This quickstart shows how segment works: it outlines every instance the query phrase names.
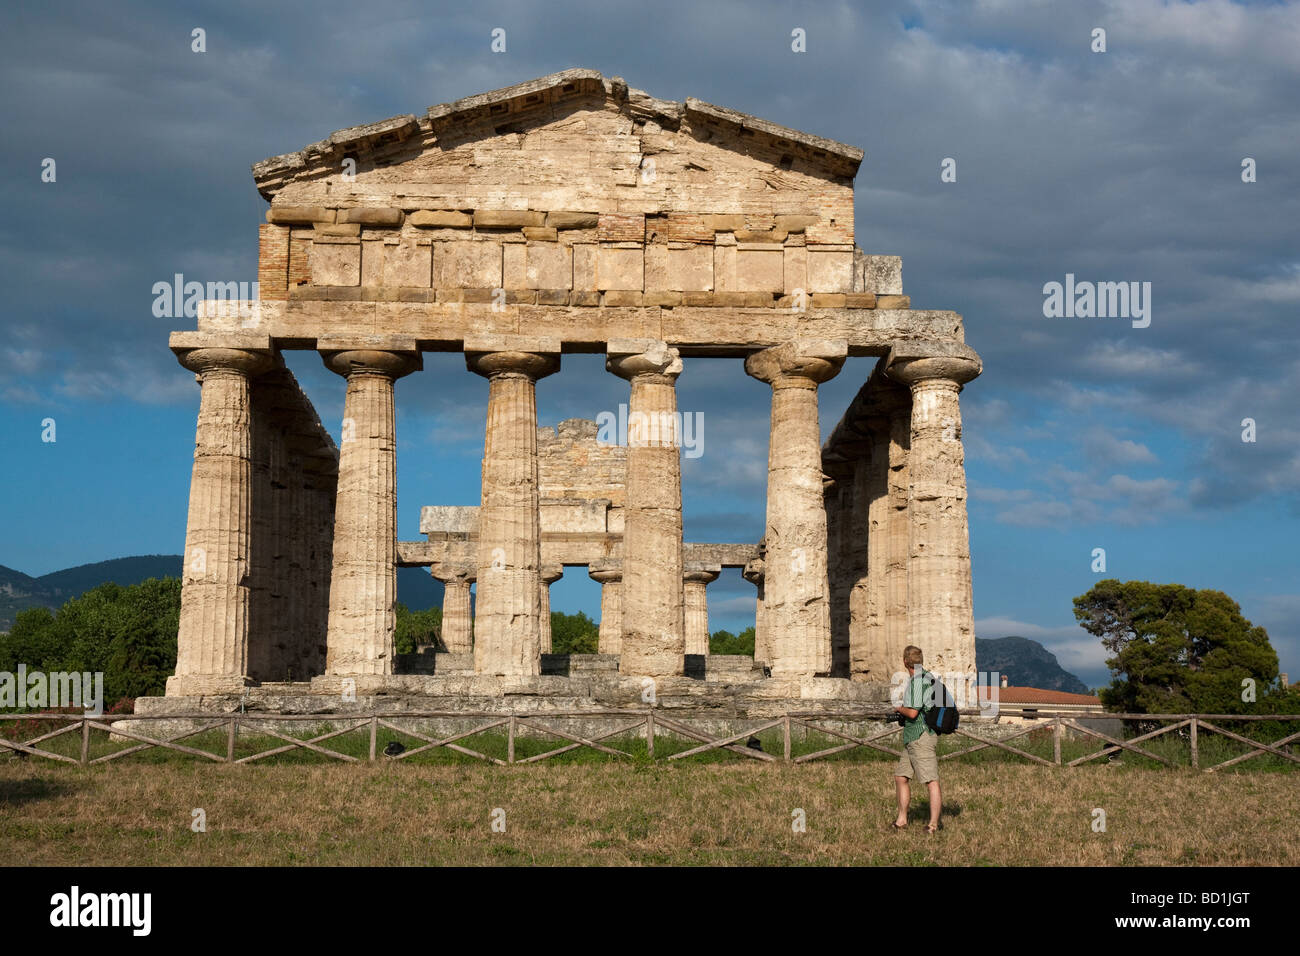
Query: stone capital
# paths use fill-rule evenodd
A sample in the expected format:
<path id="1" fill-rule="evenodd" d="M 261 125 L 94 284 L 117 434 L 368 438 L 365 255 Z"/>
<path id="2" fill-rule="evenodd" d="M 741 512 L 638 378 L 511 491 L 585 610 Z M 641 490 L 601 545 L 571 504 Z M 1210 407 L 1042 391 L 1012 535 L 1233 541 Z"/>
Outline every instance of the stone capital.
<path id="1" fill-rule="evenodd" d="M 721 565 L 711 565 L 700 562 L 686 562 L 683 569 L 683 578 L 685 582 L 699 582 L 707 584 L 717 579 L 721 572 Z"/>
<path id="2" fill-rule="evenodd" d="M 322 358 L 327 368 L 345 377 L 356 375 L 380 375 L 394 380 L 422 368 L 422 361 L 419 351 L 399 351 L 363 348 L 337 351 L 326 349 L 321 350 Z"/>
<path id="3" fill-rule="evenodd" d="M 472 583 L 476 580 L 477 568 L 469 564 L 449 562 L 432 565 L 430 569 L 431 575 L 444 584 L 455 583 Z"/>
<path id="4" fill-rule="evenodd" d="M 751 354 L 745 361 L 746 373 L 777 388 L 786 387 L 813 387 L 834 377 L 841 369 L 847 356 L 847 342 L 843 340 L 795 340 Z"/>
<path id="5" fill-rule="evenodd" d="M 258 375 L 270 370 L 276 362 L 270 353 L 239 348 L 214 347 L 177 351 L 177 359 L 183 366 L 200 375 L 223 371 L 237 372 L 250 377 Z"/>
<path id="6" fill-rule="evenodd" d="M 486 352 L 465 352 L 466 362 L 469 370 L 490 379 L 510 375 L 526 377 L 534 382 L 559 370 L 560 366 L 560 357 L 558 353 L 546 353 L 506 350 Z"/>
<path id="7" fill-rule="evenodd" d="M 621 562 L 606 560 L 590 563 L 588 570 L 589 577 L 602 584 L 619 582 L 622 578 L 622 567 Z"/>
<path id="8" fill-rule="evenodd" d="M 742 571 L 742 577 L 747 581 L 757 586 L 761 586 L 765 576 L 765 563 L 762 557 L 752 559 L 746 563 Z"/>
<path id="9" fill-rule="evenodd" d="M 563 566 L 556 564 L 543 564 L 539 570 L 539 578 L 543 584 L 549 585 L 554 583 L 563 577 Z"/>
<path id="10" fill-rule="evenodd" d="M 608 342 L 606 369 L 626 380 L 643 379 L 657 380 L 671 385 L 684 369 L 678 350 L 669 346 L 665 342 L 652 340 L 615 340 Z"/>
<path id="11" fill-rule="evenodd" d="M 978 376 L 982 370 L 980 361 L 964 356 L 933 356 L 925 357 L 898 359 L 889 366 L 888 374 L 893 378 L 910 386 L 914 391 L 928 383 L 950 387 L 959 387 Z"/>

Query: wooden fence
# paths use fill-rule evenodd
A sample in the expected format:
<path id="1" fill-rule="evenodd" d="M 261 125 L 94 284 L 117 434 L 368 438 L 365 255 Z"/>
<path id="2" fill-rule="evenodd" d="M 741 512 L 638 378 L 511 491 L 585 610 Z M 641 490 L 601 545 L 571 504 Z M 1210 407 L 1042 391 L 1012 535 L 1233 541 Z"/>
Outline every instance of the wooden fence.
<path id="1" fill-rule="evenodd" d="M 803 764 L 862 747 L 898 757 L 902 751 L 880 742 L 902 731 L 896 724 L 862 737 L 826 726 L 829 721 L 839 724 L 885 720 L 889 712 L 799 713 L 755 720 L 755 726 L 718 738 L 687 723 L 706 716 L 642 709 L 517 714 L 436 712 L 264 715 L 245 713 L 213 715 L 180 714 L 92 716 L 73 714 L 2 714 L 0 721 L 57 721 L 66 725 L 21 742 L 0 735 L 0 750 L 5 757 L 25 755 L 84 766 L 105 763 L 152 748 L 161 748 L 220 763 L 248 764 L 300 749 L 345 762 L 359 762 L 359 758 L 321 745 L 324 741 L 365 729 L 369 736 L 368 760 L 375 761 L 380 727 L 425 742 L 390 758 L 399 761 L 441 747 L 492 764 L 536 763 L 584 747 L 618 758 L 632 759 L 633 754 L 599 743 L 611 737 L 630 734 L 645 738 L 649 758 L 655 759 L 655 740 L 667 734 L 699 743 L 696 747 L 667 754 L 669 762 L 720 749 L 762 762 Z M 1040 765 L 1074 767 L 1126 751 L 1171 767 L 1173 761 L 1138 745 L 1186 728 L 1192 769 L 1214 772 L 1268 753 L 1296 764 L 1300 759 L 1286 747 L 1300 737 L 1296 732 L 1271 743 L 1255 740 L 1220 726 L 1227 722 L 1300 721 L 1300 716 L 1195 714 L 1165 715 L 1064 712 L 1051 715 L 1001 708 L 1002 716 L 1038 718 L 1011 734 L 985 735 L 960 727 L 955 734 L 975 743 L 941 755 L 939 760 L 951 760 L 992 747 Z M 1246 745 L 1248 752 L 1201 768 L 1200 735 L 1206 731 Z M 1161 728 L 1123 740 L 1083 725 L 1080 720 L 1163 722 Z M 396 722 L 433 719 L 482 720 L 471 728 L 437 739 Z M 457 742 L 505 727 L 507 755 L 504 759 L 469 748 Z M 792 757 L 792 732 L 795 728 L 843 740 L 842 744 Z M 516 743 L 522 730 L 554 737 L 568 742 L 530 757 L 516 757 Z M 1061 743 L 1067 730 L 1103 741 L 1101 748 L 1062 764 Z M 1010 745 L 1009 741 L 1050 727 L 1054 752 L 1051 760 Z M 182 720 L 196 726 L 158 739 L 128 728 L 132 722 Z M 554 727 L 554 721 L 579 718 L 614 721 L 614 728 L 586 737 Z M 305 739 L 291 736 L 266 725 L 300 721 L 345 726 Z M 139 743 L 91 759 L 91 730 L 98 730 Z M 226 746 L 224 755 L 177 742 L 218 728 L 225 730 Z M 251 736 L 283 741 L 281 745 L 236 758 L 236 741 L 244 730 Z M 783 753 L 776 755 L 742 744 L 758 734 L 780 728 Z M 80 758 L 36 747 L 43 742 L 80 732 Z M 978 709 L 961 713 L 978 717 Z"/>

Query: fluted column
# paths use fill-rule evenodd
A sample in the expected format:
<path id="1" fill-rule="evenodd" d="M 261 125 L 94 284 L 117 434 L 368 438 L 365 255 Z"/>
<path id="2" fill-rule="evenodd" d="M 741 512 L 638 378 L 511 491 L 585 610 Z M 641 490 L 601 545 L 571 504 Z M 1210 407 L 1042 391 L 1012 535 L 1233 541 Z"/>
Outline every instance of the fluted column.
<path id="1" fill-rule="evenodd" d="M 335 512 L 333 554 L 328 613 L 326 674 L 331 676 L 393 674 L 396 585 L 396 451 L 394 381 L 420 367 L 419 353 L 366 349 L 322 352 L 326 366 L 347 379 Z"/>
<path id="2" fill-rule="evenodd" d="M 765 574 L 766 625 L 770 630 L 772 676 L 801 677 L 829 674 L 831 667 L 831 654 L 827 559 L 827 524 L 823 496 L 817 386 L 838 373 L 848 352 L 845 342 L 792 342 L 749 355 L 745 363 L 746 372 L 773 387 L 768 475 Z"/>
<path id="3" fill-rule="evenodd" d="M 908 586 L 910 555 L 909 481 L 910 405 L 894 408 L 889 416 L 888 465 L 888 506 L 886 510 L 886 551 L 884 625 L 886 655 L 889 675 L 901 672 L 903 667 L 901 660 L 905 647 L 913 643 L 908 602 Z"/>
<path id="4" fill-rule="evenodd" d="M 442 606 L 441 631 L 442 642 L 448 653 L 463 654 L 473 652 L 473 630 L 470 589 L 475 577 L 475 569 L 467 566 L 457 565 L 442 565 L 431 569 L 431 574 L 444 584 L 444 594 Z"/>
<path id="5" fill-rule="evenodd" d="M 467 352 L 469 369 L 490 379 L 479 523 L 479 557 L 474 649 L 476 674 L 526 676 L 540 674 L 540 540 L 535 388 L 537 380 L 558 370 L 559 355 L 517 351 Z"/>
<path id="6" fill-rule="evenodd" d="M 592 563 L 589 569 L 589 576 L 601 584 L 601 606 L 598 643 L 598 651 L 602 654 L 620 654 L 622 645 L 621 601 L 622 583 L 622 566 L 614 562 Z"/>
<path id="7" fill-rule="evenodd" d="M 691 563 L 686 565 L 683 575 L 684 591 L 685 653 L 689 655 L 707 655 L 709 651 L 709 631 L 707 601 L 707 585 L 719 577 L 721 566 Z"/>
<path id="8" fill-rule="evenodd" d="M 910 387 L 912 395 L 908 465 L 909 475 L 910 559 L 908 579 L 908 602 L 912 641 L 925 651 L 927 666 L 936 671 L 975 675 L 973 616 L 963 448 L 959 396 L 963 384 L 980 374 L 980 363 L 972 358 L 950 356 L 897 360 L 890 366 L 890 374 Z"/>
<path id="9" fill-rule="evenodd" d="M 886 579 L 889 551 L 888 527 L 890 503 L 888 493 L 889 469 L 889 425 L 887 416 L 876 416 L 866 421 L 870 434 L 868 453 L 855 474 L 855 508 L 865 516 L 866 574 L 855 587 L 850 599 L 853 625 L 850 632 L 850 678 L 861 681 L 887 681 L 902 663 L 890 659 L 886 638 Z"/>
<path id="10" fill-rule="evenodd" d="M 539 628 L 541 653 L 547 654 L 552 653 L 551 608 L 549 587 L 563 576 L 563 568 L 559 565 L 547 565 L 541 568 L 539 591 Z"/>
<path id="11" fill-rule="evenodd" d="M 678 352 L 663 342 L 610 342 L 607 368 L 630 382 L 623 572 L 622 617 L 623 636 L 619 668 L 622 675 L 667 676 L 683 674 L 685 649 L 683 603 L 680 455 L 675 384 L 683 366 Z"/>
<path id="12" fill-rule="evenodd" d="M 184 556 L 176 673 L 166 681 L 168 696 L 238 692 L 248 684 L 249 575 L 251 550 L 251 425 L 250 378 L 273 366 L 269 354 L 233 348 L 201 348 L 181 353 L 179 361 L 198 375 L 200 394 Z"/>

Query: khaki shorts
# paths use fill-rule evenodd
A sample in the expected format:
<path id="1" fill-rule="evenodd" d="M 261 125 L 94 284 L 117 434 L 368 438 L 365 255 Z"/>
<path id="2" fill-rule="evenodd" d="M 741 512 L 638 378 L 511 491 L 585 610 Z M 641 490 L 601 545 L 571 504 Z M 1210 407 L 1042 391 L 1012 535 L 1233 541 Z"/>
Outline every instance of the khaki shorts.
<path id="1" fill-rule="evenodd" d="M 927 732 L 918 739 L 906 745 L 904 754 L 900 757 L 893 775 L 911 779 L 915 777 L 917 782 L 925 784 L 938 779 L 937 747 L 937 735 Z"/>

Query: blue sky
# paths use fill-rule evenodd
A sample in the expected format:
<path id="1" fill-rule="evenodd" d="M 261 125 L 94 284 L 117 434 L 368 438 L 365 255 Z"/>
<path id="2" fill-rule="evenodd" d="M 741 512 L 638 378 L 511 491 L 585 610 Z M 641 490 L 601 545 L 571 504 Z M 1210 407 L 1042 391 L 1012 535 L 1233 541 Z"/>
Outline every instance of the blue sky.
<path id="1" fill-rule="evenodd" d="M 1108 575 L 1223 589 L 1271 634 L 1285 670 L 1300 678 L 1300 456 L 1299 247 L 1300 9 L 1295 4 L 1069 3 L 554 3 L 320 3 L 301 11 L 258 4 L 54 3 L 6 9 L 0 47 L 4 227 L 0 227 L 0 270 L 9 291 L 0 307 L 0 435 L 7 492 L 0 501 L 0 563 L 33 574 L 128 554 L 181 551 L 198 389 L 166 349 L 167 332 L 193 322 L 153 318 L 151 286 L 179 272 L 204 282 L 255 279 L 257 225 L 265 211 L 248 166 L 348 127 L 581 65 L 666 99 L 693 96 L 864 148 L 857 182 L 857 242 L 867 253 L 900 254 L 913 306 L 958 310 L 986 371 L 963 392 L 977 633 L 1038 638 L 1092 686 L 1104 680 L 1102 649 L 1073 623 L 1070 600 L 1093 585 L 1092 549 L 1106 548 Z M 705 414 L 704 457 L 684 462 L 686 535 L 693 540 L 752 540 L 761 535 L 769 391 L 732 361 L 694 360 L 679 379 L 681 409 Z M 421 504 L 477 504 L 486 385 L 454 355 L 426 355 L 426 370 L 399 383 L 399 533 L 415 539 Z M 1070 273 L 1081 280 L 1152 282 L 1152 324 L 1141 330 L 1120 319 L 1045 319 L 1042 287 Z M 563 371 L 538 389 L 542 423 L 616 409 L 627 389 L 592 356 L 565 356 Z M 312 353 L 289 353 L 289 362 L 337 437 L 343 385 Z M 752 622 L 753 589 L 730 572 L 710 588 L 712 625 L 739 628 Z M 822 390 L 823 432 L 829 431 L 871 366 L 855 359 Z M 598 611 L 598 586 L 575 570 L 553 588 L 555 608 Z M 940 163 L 955 158 L 957 182 L 940 182 Z M 506 30 L 506 53 L 490 52 L 491 31 Z M 793 29 L 806 30 L 807 53 L 791 52 Z M 1257 161 L 1257 182 L 1242 183 L 1243 158 Z M 1241 442 L 1243 418 L 1256 420 L 1257 442 Z M 1106 29 L 1107 52 L 1090 51 L 1095 27 Z M 56 420 L 57 442 L 41 442 L 43 419 Z M 193 28 L 206 30 L 206 53 L 191 51 Z M 40 181 L 45 157 L 56 160 L 56 182 Z"/>

